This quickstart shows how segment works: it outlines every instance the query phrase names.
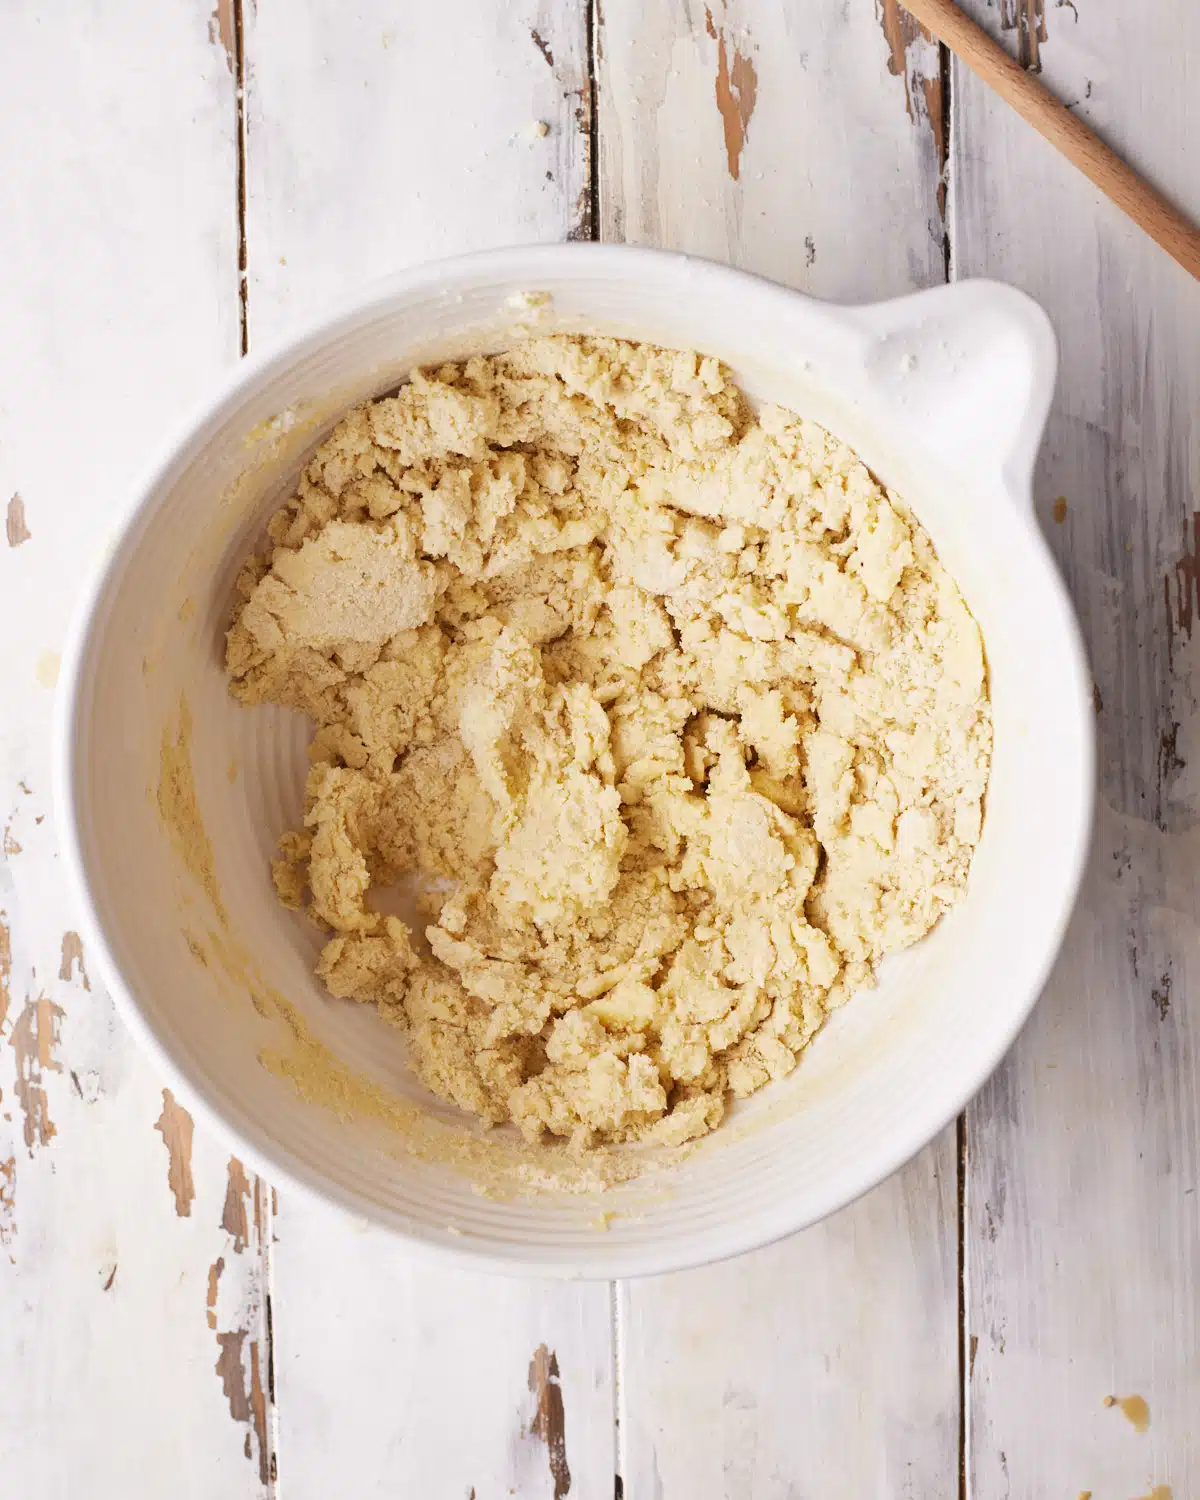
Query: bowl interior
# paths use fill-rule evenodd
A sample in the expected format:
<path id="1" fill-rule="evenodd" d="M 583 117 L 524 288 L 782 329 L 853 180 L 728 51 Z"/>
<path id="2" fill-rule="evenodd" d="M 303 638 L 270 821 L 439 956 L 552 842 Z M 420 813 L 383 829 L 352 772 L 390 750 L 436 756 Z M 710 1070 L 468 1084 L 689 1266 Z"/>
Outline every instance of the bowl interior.
<path id="1" fill-rule="evenodd" d="M 63 771 L 69 853 L 90 902 L 90 925 L 107 977 L 163 1064 L 269 1175 L 304 1184 L 428 1246 L 498 1267 L 570 1275 L 639 1274 L 730 1254 L 811 1222 L 871 1185 L 929 1140 L 989 1073 L 1031 1008 L 1057 947 L 1077 883 L 1090 809 L 1090 711 L 1074 623 L 1040 537 L 997 455 L 989 391 L 1006 387 L 1033 404 L 1039 351 L 994 301 L 947 288 L 886 329 L 722 269 L 633 253 L 581 256 L 502 256 L 412 276 L 241 377 L 155 475 L 101 579 L 73 658 Z M 275 708 L 242 709 L 228 695 L 220 659 L 237 569 L 308 452 L 348 405 L 395 387 L 415 364 L 504 346 L 529 326 L 622 334 L 719 355 L 751 393 L 814 417 L 845 438 L 922 519 L 981 625 L 989 658 L 996 745 L 985 827 L 965 902 L 921 945 L 885 963 L 877 989 L 859 994 L 831 1020 L 791 1077 L 737 1106 L 728 1125 L 668 1171 L 606 1192 L 480 1195 L 480 1176 L 498 1169 L 514 1185 L 511 1149 L 428 1096 L 405 1067 L 403 1038 L 367 1008 L 331 999 L 311 972 L 320 934 L 276 902 L 268 866 L 279 833 L 299 823 L 309 728 L 299 716 Z M 160 785 L 178 766 L 182 713 L 200 823 L 161 816 Z M 207 837 L 225 925 L 202 878 Z"/>

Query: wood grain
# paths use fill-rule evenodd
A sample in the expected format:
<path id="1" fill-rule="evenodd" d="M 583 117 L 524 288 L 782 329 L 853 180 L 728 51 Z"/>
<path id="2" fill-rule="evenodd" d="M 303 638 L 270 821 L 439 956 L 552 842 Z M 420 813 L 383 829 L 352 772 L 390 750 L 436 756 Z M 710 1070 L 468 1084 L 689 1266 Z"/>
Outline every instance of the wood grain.
<path id="1" fill-rule="evenodd" d="M 1100 781 L 1095 844 L 1081 903 L 1054 979 L 1010 1059 L 969 1111 L 968 1244 L 971 1481 L 975 1495 L 1143 1495 L 1159 1484 L 1183 1497 L 1200 1487 L 1196 1269 L 1197 1013 L 1197 752 L 1194 530 L 1200 439 L 1185 417 L 1200 399 L 1195 349 L 1200 323 L 1200 290 L 961 67 L 954 76 L 952 231 L 956 271 L 1004 277 L 1025 287 L 1051 311 L 1062 344 L 1058 392 L 1036 481 L 1039 518 L 1054 546 L 1082 618 L 1095 672 Z M 1040 60 L 1049 84 L 1194 213 L 1200 211 L 1193 147 L 1200 123 L 1188 69 L 1200 53 L 1200 19 L 1192 6 L 1131 9 L 1113 0 L 1092 0 L 1078 12 L 1049 11 Z M 1151 1420 L 1143 1435 L 1105 1397 L 1142 1396 Z M 995 14 L 980 3 L 971 10 L 990 25 Z"/>
<path id="2" fill-rule="evenodd" d="M 613 1500 L 614 1404 L 609 1288 L 508 1280 L 451 1271 L 413 1261 L 394 1241 L 344 1216 L 284 1199 L 279 1217 L 276 1260 L 277 1366 L 284 1481 L 290 1493 L 306 1498 L 339 1494 L 352 1474 L 355 1497 L 514 1495 L 534 1500 Z"/>
<path id="3" fill-rule="evenodd" d="M 270 340 L 369 279 L 439 254 L 589 232 L 587 17 L 583 4 L 522 3 L 504 10 L 479 0 L 401 9 L 383 0 L 362 4 L 332 38 L 326 7 L 311 0 L 262 0 L 245 14 L 248 319 L 251 346 Z M 299 1500 L 341 1493 L 349 1483 L 357 1500 L 396 1495 L 611 1500 L 613 1492 L 613 1383 L 610 1298 L 607 1286 L 548 1286 L 440 1271 L 413 1262 L 394 1241 L 350 1219 L 284 1196 L 277 1220 L 273 1302 L 284 1485 Z"/>
<path id="4" fill-rule="evenodd" d="M 956 1493 L 959 1467 L 957 1173 L 952 1130 L 900 1174 L 852 1209 L 790 1241 L 717 1268 L 619 1286 L 620 1460 L 626 1500 L 777 1500 L 814 1493 L 937 1496 Z M 866 6 L 786 8 L 760 0 L 667 9 L 606 0 L 599 39 L 601 236 L 661 244 L 727 259 L 826 297 L 856 301 L 901 292 L 943 278 L 943 229 L 939 207 L 941 106 L 937 48 Z"/>

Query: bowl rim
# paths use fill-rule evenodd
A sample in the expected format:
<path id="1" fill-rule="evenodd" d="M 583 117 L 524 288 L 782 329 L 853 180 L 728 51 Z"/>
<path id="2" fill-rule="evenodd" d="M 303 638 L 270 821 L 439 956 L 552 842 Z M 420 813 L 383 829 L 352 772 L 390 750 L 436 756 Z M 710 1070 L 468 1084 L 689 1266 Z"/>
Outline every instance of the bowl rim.
<path id="1" fill-rule="evenodd" d="M 128 498 L 84 587 L 64 643 L 54 720 L 51 764 L 57 830 L 66 878 L 94 966 L 125 1024 L 165 1081 L 209 1131 L 263 1178 L 308 1200 L 342 1209 L 384 1231 L 419 1260 L 469 1271 L 582 1280 L 638 1277 L 711 1264 L 777 1242 L 852 1203 L 911 1160 L 953 1120 L 995 1071 L 1028 1019 L 1050 977 L 1074 909 L 1090 848 L 1095 794 L 1095 728 L 1091 711 L 1092 678 L 1075 610 L 1032 507 L 1032 473 L 1053 394 L 1057 349 L 1049 321 L 1037 302 L 1005 284 L 982 280 L 960 281 L 871 303 L 846 306 L 821 301 L 760 276 L 695 256 L 625 245 L 569 244 L 507 247 L 429 261 L 376 281 L 234 365 L 188 413 L 127 493 Z M 683 270 L 744 295 L 766 293 L 825 312 L 844 331 L 870 328 L 905 303 L 943 301 L 969 287 L 1003 302 L 1027 333 L 1034 356 L 1028 403 L 1013 433 L 1011 460 L 996 477 L 1024 532 L 1023 541 L 1042 562 L 1060 622 L 1065 658 L 1079 699 L 1078 790 L 1073 842 L 1054 920 L 1027 994 L 1011 1011 L 992 1051 L 909 1130 L 898 1134 L 848 1186 L 832 1187 L 817 1206 L 788 1211 L 786 1201 L 766 1212 L 613 1253 L 555 1247 L 542 1257 L 521 1246 L 507 1252 L 419 1223 L 406 1227 L 273 1141 L 263 1145 L 240 1133 L 159 1033 L 123 977 L 91 895 L 75 759 L 83 706 L 83 674 L 101 611 L 123 556 L 169 477 L 217 420 L 272 373 L 296 361 L 308 347 L 330 342 L 344 324 L 361 322 L 406 298 L 484 279 L 515 277 L 535 284 L 539 276 L 563 275 L 572 265 L 590 277 L 607 268 L 622 280 L 649 270 L 668 277 Z"/>

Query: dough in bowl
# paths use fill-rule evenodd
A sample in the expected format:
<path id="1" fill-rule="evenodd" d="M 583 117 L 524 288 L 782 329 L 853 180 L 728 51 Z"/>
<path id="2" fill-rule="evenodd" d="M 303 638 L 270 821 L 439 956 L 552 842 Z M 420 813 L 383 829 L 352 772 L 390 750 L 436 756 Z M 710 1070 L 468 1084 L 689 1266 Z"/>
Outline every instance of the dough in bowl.
<path id="1" fill-rule="evenodd" d="M 778 406 L 755 413 L 716 359 L 602 338 L 551 337 L 414 375 L 398 394 L 350 412 L 317 451 L 242 576 L 226 656 L 233 692 L 244 702 L 300 708 L 315 722 L 304 826 L 283 836 L 273 876 L 280 895 L 329 933 L 317 970 L 332 994 L 372 1004 L 408 1033 L 412 1063 L 433 1092 L 494 1124 L 512 1121 L 533 1141 L 549 1133 L 583 1146 L 639 1140 L 676 1146 L 718 1126 L 728 1102 L 788 1073 L 829 1012 L 869 979 L 882 955 L 917 941 L 962 894 L 980 829 L 992 739 L 984 657 L 978 628 L 918 523 L 842 442 Z M 379 909 L 378 892 L 413 879 L 427 920 L 421 932 Z"/>

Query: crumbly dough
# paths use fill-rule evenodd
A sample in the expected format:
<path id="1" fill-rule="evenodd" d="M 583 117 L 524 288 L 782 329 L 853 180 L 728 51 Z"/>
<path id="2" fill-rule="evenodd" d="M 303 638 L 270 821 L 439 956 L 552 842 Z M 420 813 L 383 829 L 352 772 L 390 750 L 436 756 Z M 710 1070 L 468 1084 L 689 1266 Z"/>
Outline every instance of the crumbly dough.
<path id="1" fill-rule="evenodd" d="M 980 830 L 992 735 L 980 632 L 921 528 L 842 442 L 777 406 L 755 413 L 715 359 L 597 338 L 538 338 L 501 355 L 416 373 L 398 395 L 350 412 L 318 450 L 268 529 L 272 545 L 246 565 L 226 654 L 235 695 L 299 708 L 315 720 L 304 827 L 284 835 L 273 874 L 280 896 L 330 932 L 317 969 L 332 994 L 371 1003 L 408 1032 L 414 1064 L 430 1089 L 490 1123 L 513 1122 L 533 1141 L 549 1133 L 582 1146 L 638 1140 L 677 1145 L 717 1126 L 728 1101 L 789 1073 L 830 1009 L 870 978 L 880 956 L 918 940 L 961 895 Z M 418 880 L 428 924 L 418 933 L 372 898 L 409 876 Z"/>

